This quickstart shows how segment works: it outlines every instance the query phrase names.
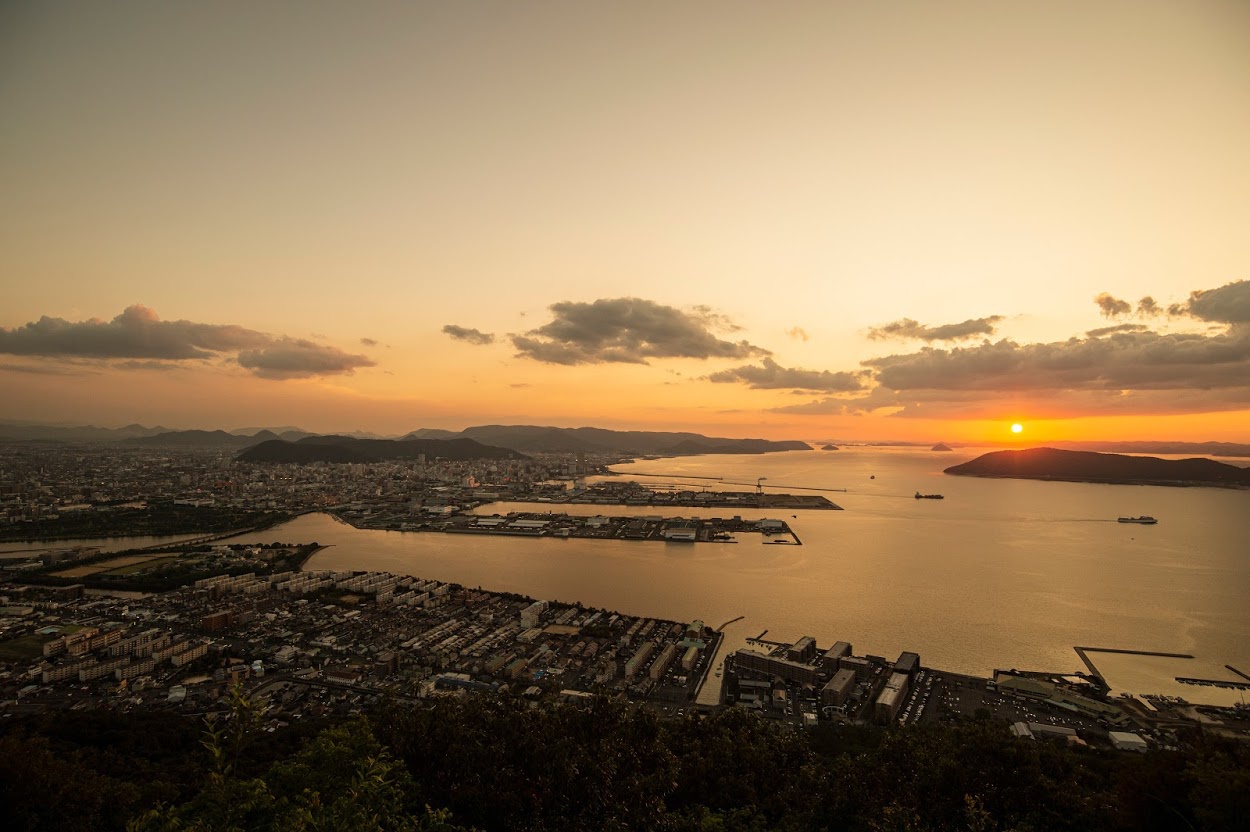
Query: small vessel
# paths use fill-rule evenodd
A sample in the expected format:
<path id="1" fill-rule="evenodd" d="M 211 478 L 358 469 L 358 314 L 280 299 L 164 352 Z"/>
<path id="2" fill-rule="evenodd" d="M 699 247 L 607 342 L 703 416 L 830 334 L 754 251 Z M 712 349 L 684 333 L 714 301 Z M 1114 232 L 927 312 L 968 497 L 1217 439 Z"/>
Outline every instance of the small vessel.
<path id="1" fill-rule="evenodd" d="M 1151 516 L 1144 516 L 1132 517 L 1119 517 L 1118 522 L 1122 523 L 1149 524 L 1157 524 L 1157 519 Z"/>
<path id="2" fill-rule="evenodd" d="M 940 494 L 923 494 L 918 491 L 915 494 L 915 499 L 944 499 L 944 496 Z"/>

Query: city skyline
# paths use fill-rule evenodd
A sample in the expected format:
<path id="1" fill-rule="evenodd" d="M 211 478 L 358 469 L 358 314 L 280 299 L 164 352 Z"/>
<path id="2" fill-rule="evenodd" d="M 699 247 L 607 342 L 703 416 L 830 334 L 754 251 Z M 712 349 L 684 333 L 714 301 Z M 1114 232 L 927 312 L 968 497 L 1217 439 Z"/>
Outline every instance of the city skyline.
<path id="1" fill-rule="evenodd" d="M 710 435 L 969 442 L 1047 439 L 1250 440 L 1250 239 L 1250 11 L 1241 2 L 1062 4 L 1027 10 L 971 1 L 948 8 L 799 4 L 769 9 L 747 4 L 594 8 L 558 3 L 523 9 L 509 4 L 146 8 L 136 4 L 6 8 L 0 105 L 11 126 L 0 144 L 1 375 L 7 420 L 194 428 L 293 425 L 312 431 L 367 430 L 382 434 L 493 423 L 699 431 Z"/>

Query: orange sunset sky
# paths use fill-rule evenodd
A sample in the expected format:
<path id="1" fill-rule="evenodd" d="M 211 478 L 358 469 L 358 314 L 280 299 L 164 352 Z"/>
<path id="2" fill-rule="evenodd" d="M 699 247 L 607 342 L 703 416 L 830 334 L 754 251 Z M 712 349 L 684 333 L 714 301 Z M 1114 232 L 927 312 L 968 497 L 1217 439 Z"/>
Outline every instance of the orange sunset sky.
<path id="1" fill-rule="evenodd" d="M 277 426 L 390 433 L 495 422 L 698 431 L 719 435 L 848 440 L 1007 441 L 1013 421 L 1025 425 L 1020 441 L 1105 438 L 1250 441 L 1250 5 L 1240 0 L 1065 2 L 778 2 L 137 3 L 8 3 L 0 7 L 0 419 L 117 426 L 133 422 L 179 428 Z"/>

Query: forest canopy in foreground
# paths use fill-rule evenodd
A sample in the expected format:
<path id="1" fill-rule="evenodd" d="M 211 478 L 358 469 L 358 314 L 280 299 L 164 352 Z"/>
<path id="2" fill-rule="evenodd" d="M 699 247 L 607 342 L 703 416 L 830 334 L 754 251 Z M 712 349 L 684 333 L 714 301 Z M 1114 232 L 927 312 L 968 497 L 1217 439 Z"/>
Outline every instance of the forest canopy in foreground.
<path id="1" fill-rule="evenodd" d="M 0 827 L 10 830 L 457 830 L 672 830 L 676 832 L 775 830 L 1241 830 L 1250 816 L 1250 751 L 1244 744 L 1195 735 L 1186 750 L 1128 754 L 1013 738 L 1002 725 L 984 722 L 894 730 L 826 725 L 801 733 L 735 709 L 711 718 L 662 722 L 646 711 L 600 698 L 587 707 L 527 704 L 486 697 L 382 708 L 370 717 L 264 731 L 256 706 L 240 696 L 229 714 L 209 727 L 189 717 L 75 712 L 6 724 L 0 737 Z"/>

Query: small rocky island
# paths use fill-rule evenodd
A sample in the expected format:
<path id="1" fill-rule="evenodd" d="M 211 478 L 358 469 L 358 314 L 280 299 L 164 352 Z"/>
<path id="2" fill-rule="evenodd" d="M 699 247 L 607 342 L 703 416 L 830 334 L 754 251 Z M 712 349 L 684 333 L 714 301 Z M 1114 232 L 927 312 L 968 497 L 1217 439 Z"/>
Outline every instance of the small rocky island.
<path id="1" fill-rule="evenodd" d="M 944 443 L 939 442 L 932 447 L 931 450 L 941 452 L 948 452 L 952 451 L 952 448 Z"/>
<path id="2" fill-rule="evenodd" d="M 1099 483 L 1177 486 L 1216 486 L 1240 488 L 1250 488 L 1250 470 L 1204 458 L 1194 458 L 1179 460 L 1044 448 L 1007 450 L 988 453 L 968 462 L 945 469 L 945 473 L 955 475 L 1053 480 Z"/>
<path id="3" fill-rule="evenodd" d="M 825 444 L 821 450 L 826 451 L 833 451 L 840 450 L 838 446 L 830 444 Z"/>

